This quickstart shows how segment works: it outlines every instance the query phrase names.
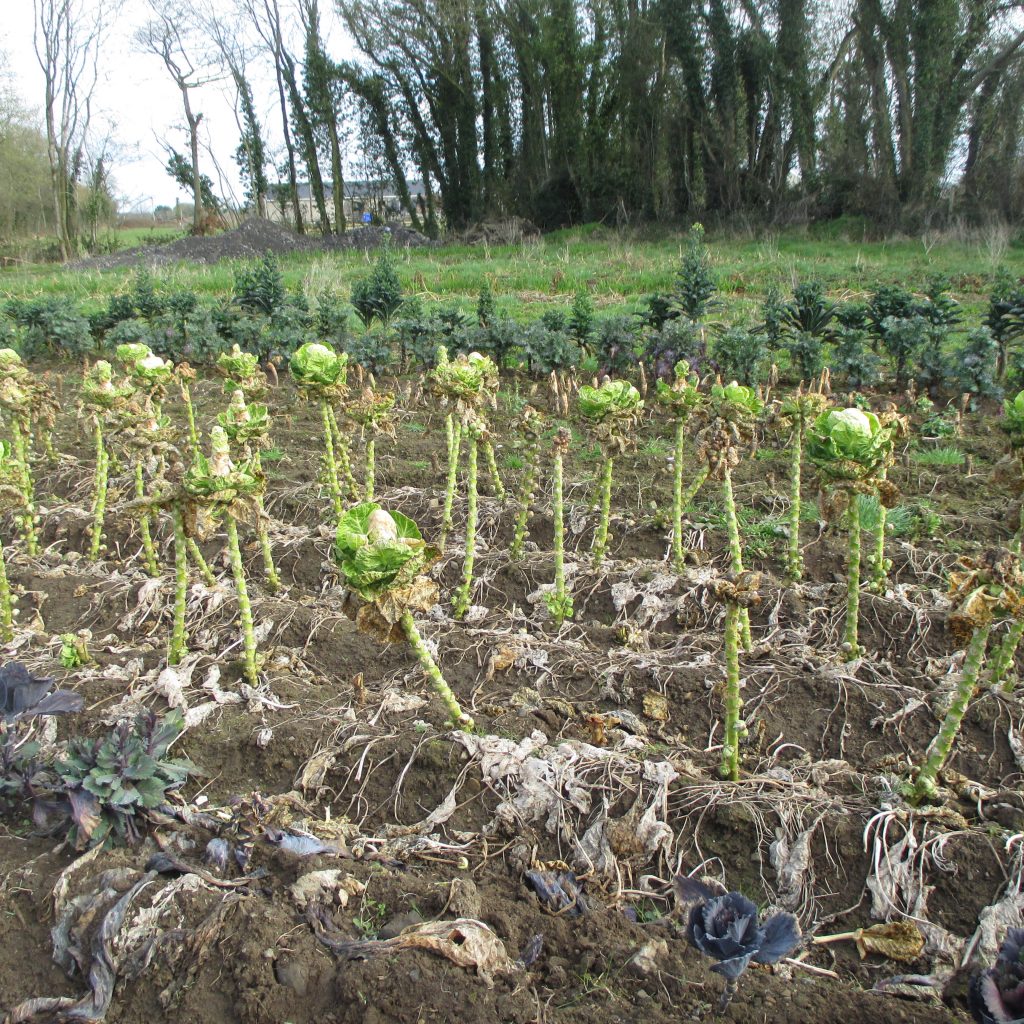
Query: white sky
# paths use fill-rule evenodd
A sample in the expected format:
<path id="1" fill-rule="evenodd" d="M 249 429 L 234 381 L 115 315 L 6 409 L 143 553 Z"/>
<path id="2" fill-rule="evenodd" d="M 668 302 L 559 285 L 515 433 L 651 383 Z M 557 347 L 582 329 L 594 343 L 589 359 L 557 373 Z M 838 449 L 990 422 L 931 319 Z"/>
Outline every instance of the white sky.
<path id="1" fill-rule="evenodd" d="M 174 206 L 175 200 L 190 201 L 190 195 L 176 184 L 165 171 L 166 157 L 158 140 L 165 138 L 180 152 L 188 154 L 180 94 L 159 58 L 139 52 L 131 42 L 132 34 L 145 19 L 145 6 L 135 0 L 127 0 L 120 16 L 110 32 L 99 63 L 100 80 L 94 94 L 93 135 L 101 138 L 108 130 L 113 141 L 111 166 L 115 191 L 123 210 L 150 210 L 156 205 Z M 209 147 L 221 171 L 219 176 L 208 154 L 200 152 L 200 169 L 213 179 L 216 190 L 241 201 L 241 191 L 233 155 L 239 141 L 234 111 L 235 93 L 230 83 L 214 83 L 192 93 L 193 109 L 204 113 L 200 131 L 203 144 Z M 0 51 L 5 51 L 15 90 L 28 106 L 38 111 L 42 108 L 43 78 L 33 48 L 33 0 L 0 0 Z M 266 130 L 275 164 L 280 144 L 280 117 L 272 69 L 249 65 L 258 114 Z M 327 0 L 320 11 L 329 39 L 342 39 L 342 29 L 331 20 L 333 4 Z M 341 46 L 330 46 L 336 58 L 351 56 L 345 39 Z M 222 0 L 212 0 L 215 5 L 232 6 Z M 283 17 L 289 0 L 282 0 Z M 272 181 L 277 174 L 268 169 Z"/>

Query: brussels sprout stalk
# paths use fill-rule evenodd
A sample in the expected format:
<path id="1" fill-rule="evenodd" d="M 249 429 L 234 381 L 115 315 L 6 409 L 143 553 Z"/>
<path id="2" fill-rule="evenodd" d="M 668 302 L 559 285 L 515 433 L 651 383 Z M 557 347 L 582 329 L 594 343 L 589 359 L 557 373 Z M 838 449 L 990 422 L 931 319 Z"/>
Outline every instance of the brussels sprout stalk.
<path id="1" fill-rule="evenodd" d="M 152 537 L 149 513 L 144 511 L 140 518 L 140 530 L 142 538 L 144 557 L 147 570 L 152 577 L 159 577 L 160 569 Z M 135 492 L 136 500 L 140 501 L 144 500 L 146 492 L 143 465 L 141 459 L 136 462 L 135 469 Z"/>
<path id="2" fill-rule="evenodd" d="M 724 704 L 724 734 L 721 754 L 720 773 L 723 778 L 739 781 L 739 747 L 748 732 L 742 718 L 742 702 L 739 656 L 743 627 L 743 613 L 759 602 L 760 573 L 733 569 L 727 576 L 715 580 L 712 588 L 714 596 L 726 605 L 724 651 L 725 661 Z"/>
<path id="3" fill-rule="evenodd" d="M 489 439 L 484 439 L 479 443 L 482 445 L 489 474 L 495 494 L 498 500 L 504 502 L 506 498 L 506 491 L 500 476 L 496 461 L 493 445 Z"/>
<path id="4" fill-rule="evenodd" d="M 441 548 L 445 548 L 446 538 L 453 525 L 452 515 L 453 511 L 454 498 L 458 480 L 458 470 L 461 453 L 462 429 L 461 421 L 457 420 L 453 423 L 452 436 L 452 442 L 449 446 L 449 457 L 444 509 L 442 521 Z"/>
<path id="5" fill-rule="evenodd" d="M 509 556 L 512 561 L 517 561 L 522 557 L 530 519 L 532 515 L 531 506 L 536 497 L 537 465 L 539 453 L 539 432 L 541 425 L 541 415 L 529 405 L 524 408 L 521 426 L 523 437 L 523 472 L 518 499 L 518 508 Z"/>
<path id="6" fill-rule="evenodd" d="M 593 545 L 592 556 L 592 565 L 595 570 L 599 568 L 603 562 L 607 552 L 609 535 L 611 504 L 614 459 L 610 456 L 606 456 L 603 465 L 599 486 L 600 501 L 599 522 Z"/>
<path id="7" fill-rule="evenodd" d="M 1021 640 L 1024 635 L 1024 619 L 1012 623 L 1002 641 L 991 657 L 989 675 L 991 685 L 998 688 L 1006 695 L 1012 694 L 1016 686 L 1017 680 L 1012 672 L 1015 656 Z"/>
<path id="8" fill-rule="evenodd" d="M 34 500 L 34 485 L 29 457 L 29 446 L 27 440 L 27 429 L 20 417 L 14 416 L 11 421 L 12 443 L 14 455 L 20 470 L 22 492 L 24 497 L 23 509 L 18 517 L 25 542 L 27 555 L 36 556 L 39 552 L 37 522 Z"/>
<path id="9" fill-rule="evenodd" d="M 454 599 L 454 614 L 456 618 L 463 618 L 470 606 L 475 558 L 475 549 L 477 522 L 478 488 L 478 456 L 480 429 L 478 424 L 470 422 L 466 426 L 468 437 L 467 498 L 467 516 L 463 581 Z"/>
<path id="10" fill-rule="evenodd" d="M 561 627 L 562 621 L 573 616 L 573 601 L 566 589 L 564 565 L 563 459 L 569 448 L 572 434 L 567 427 L 557 430 L 553 446 L 553 502 L 554 546 L 554 592 L 547 598 L 547 607 L 557 626 Z"/>
<path id="11" fill-rule="evenodd" d="M 725 630 L 725 660 L 726 664 L 724 737 L 722 748 L 720 774 L 731 781 L 739 781 L 739 725 L 742 702 L 740 690 L 739 650 L 741 629 L 740 616 L 740 606 L 731 603 L 726 607 Z"/>
<path id="12" fill-rule="evenodd" d="M 861 542 L 860 511 L 856 496 L 861 493 L 878 493 L 881 483 L 880 474 L 891 456 L 894 428 L 883 424 L 877 415 L 854 408 L 822 412 L 808 431 L 807 455 L 817 468 L 823 482 L 844 494 L 848 529 L 847 604 L 845 644 L 847 660 L 854 660 L 864 653 L 858 642 L 858 630 Z"/>
<path id="13" fill-rule="evenodd" d="M 188 556 L 197 567 L 207 587 L 211 588 L 216 585 L 216 579 L 208 563 L 193 537 L 189 536 L 186 540 Z"/>
<path id="14" fill-rule="evenodd" d="M 328 401 L 325 399 L 321 401 L 321 409 L 325 443 L 325 461 L 329 491 L 336 518 L 340 518 L 343 513 L 343 506 L 334 446 L 334 433 L 332 429 L 331 412 Z"/>
<path id="15" fill-rule="evenodd" d="M 13 606 L 13 599 L 6 568 L 6 561 L 2 544 L 0 544 L 0 641 L 7 642 L 13 640 L 13 623 L 14 619 Z"/>
<path id="16" fill-rule="evenodd" d="M 405 609 L 400 619 L 401 626 L 430 684 L 443 703 L 452 721 L 458 728 L 469 729 L 473 728 L 473 719 L 464 713 L 459 702 L 444 677 L 427 647 L 423 641 L 410 611 Z"/>
<path id="17" fill-rule="evenodd" d="M 109 458 L 104 443 L 102 422 L 97 418 L 95 428 L 96 464 L 93 488 L 92 521 L 89 556 L 93 560 L 99 559 L 102 546 L 107 492 Z"/>
<path id="18" fill-rule="evenodd" d="M 966 644 L 965 660 L 953 697 L 939 730 L 928 749 L 925 763 L 913 784 L 912 797 L 916 800 L 934 799 L 936 792 L 936 779 L 948 758 L 966 710 L 978 684 L 988 641 L 996 616 L 1009 616 L 1014 623 L 1024 621 L 1024 577 L 1018 556 L 1003 549 L 992 549 L 975 559 L 961 559 L 964 570 L 950 573 L 950 595 L 954 600 L 954 610 L 947 619 L 947 629 L 954 639 Z"/>
<path id="19" fill-rule="evenodd" d="M 931 799 L 935 796 L 938 773 L 947 761 L 967 707 L 975 691 L 980 673 L 991 628 L 991 623 L 986 623 L 974 630 L 972 635 L 959 681 L 952 701 L 947 711 L 939 731 L 929 747 L 926 761 L 914 783 L 913 798 L 918 801 Z"/>
<path id="20" fill-rule="evenodd" d="M 861 545 L 860 508 L 855 496 L 851 495 L 847 510 L 848 540 L 848 560 L 847 603 L 844 642 L 847 653 L 847 660 L 854 660 L 864 653 L 858 642 L 859 601 Z"/>
<path id="21" fill-rule="evenodd" d="M 723 498 L 729 543 L 731 571 L 736 574 L 743 572 L 742 549 L 730 467 L 727 462 L 722 469 Z M 740 610 L 739 621 L 740 633 L 744 650 L 749 652 L 752 648 L 752 640 L 749 621 L 749 613 L 746 607 Z"/>
<path id="22" fill-rule="evenodd" d="M 700 481 L 694 481 L 684 497 L 683 484 L 683 464 L 687 421 L 694 410 L 702 401 L 696 374 L 692 373 L 688 362 L 682 359 L 674 366 L 674 379 L 671 385 L 659 379 L 657 383 L 656 393 L 658 401 L 670 410 L 675 420 L 675 438 L 673 468 L 673 495 L 672 560 L 676 571 L 681 572 L 684 567 L 686 553 L 683 544 L 683 522 L 685 509 L 707 477 L 707 468 L 702 469 L 703 476 L 698 475 Z"/>
<path id="23" fill-rule="evenodd" d="M 175 570 L 175 584 L 172 631 L 168 651 L 168 664 L 173 665 L 179 664 L 187 652 L 185 627 L 187 603 L 188 544 L 185 533 L 183 514 L 180 503 L 175 503 L 173 510 Z"/>
<path id="24" fill-rule="evenodd" d="M 228 544 L 228 550 L 239 608 L 243 642 L 243 670 L 246 678 L 252 686 L 258 686 L 258 673 L 253 616 L 248 594 L 235 519 L 229 512 L 224 515 Z"/>
<path id="25" fill-rule="evenodd" d="M 330 407 L 328 411 L 333 437 L 337 470 L 340 482 L 345 486 L 341 494 L 349 493 L 354 501 L 359 499 L 359 488 L 352 469 L 351 456 L 347 437 L 340 429 L 334 409 Z"/>

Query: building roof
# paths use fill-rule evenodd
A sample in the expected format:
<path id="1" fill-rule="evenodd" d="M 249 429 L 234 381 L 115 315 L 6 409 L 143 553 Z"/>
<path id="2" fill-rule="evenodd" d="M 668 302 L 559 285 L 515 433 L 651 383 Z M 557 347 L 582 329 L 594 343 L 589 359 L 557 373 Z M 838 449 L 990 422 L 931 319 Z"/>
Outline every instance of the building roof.
<path id="1" fill-rule="evenodd" d="M 346 181 L 344 185 L 344 194 L 347 199 L 356 199 L 397 198 L 397 190 L 392 182 Z M 305 201 L 312 200 L 312 191 L 309 182 L 298 182 L 297 187 L 299 199 Z M 414 198 L 426 194 L 421 180 L 407 182 L 410 195 Z M 326 202 L 332 202 L 334 194 L 333 183 L 323 182 Z M 279 183 L 277 188 L 287 189 L 286 183 Z"/>

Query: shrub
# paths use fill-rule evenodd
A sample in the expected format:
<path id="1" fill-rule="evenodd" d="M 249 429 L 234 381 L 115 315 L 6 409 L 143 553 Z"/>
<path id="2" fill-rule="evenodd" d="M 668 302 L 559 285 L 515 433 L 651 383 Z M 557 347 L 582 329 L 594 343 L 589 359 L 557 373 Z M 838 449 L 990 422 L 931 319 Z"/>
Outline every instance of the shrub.
<path id="1" fill-rule="evenodd" d="M 710 254 L 704 242 L 704 227 L 696 222 L 690 230 L 682 264 L 676 279 L 673 295 L 674 306 L 682 316 L 694 323 L 701 322 L 718 304 L 713 297 L 719 289 L 710 268 Z"/>
<path id="2" fill-rule="evenodd" d="M 525 329 L 522 338 L 522 346 L 529 370 L 545 375 L 550 374 L 553 370 L 561 371 L 579 365 L 581 352 L 579 347 L 564 329 L 553 329 L 547 326 L 542 318 Z"/>
<path id="3" fill-rule="evenodd" d="M 703 333 L 697 325 L 681 318 L 665 321 L 659 329 L 650 329 L 644 332 L 641 358 L 649 374 L 655 378 L 672 378 L 677 362 L 685 359 L 699 376 L 708 371 L 708 355 Z"/>
<path id="4" fill-rule="evenodd" d="M 734 380 L 746 385 L 754 385 L 759 382 L 767 356 L 767 352 L 764 336 L 742 328 L 732 327 L 721 333 L 712 343 L 711 352 L 712 357 L 717 364 L 723 380 Z"/>
<path id="5" fill-rule="evenodd" d="M 957 351 L 953 364 L 955 368 L 953 379 L 959 392 L 970 394 L 974 397 L 998 397 L 1003 393 L 996 381 L 996 373 L 999 347 L 988 328 L 980 327 L 969 332 L 964 343 Z"/>
<path id="6" fill-rule="evenodd" d="M 262 259 L 236 272 L 234 286 L 234 301 L 243 311 L 271 316 L 286 304 L 287 296 L 277 259 L 273 254 L 268 252 Z"/>
<path id="7" fill-rule="evenodd" d="M 615 376 L 621 374 L 632 367 L 636 361 L 636 337 L 632 319 L 627 316 L 616 316 L 599 321 L 593 335 L 593 353 L 599 362 L 599 373 Z M 582 344 L 578 335 L 570 329 L 570 334 L 577 342 Z"/>
<path id="8" fill-rule="evenodd" d="M 865 331 L 851 326 L 843 326 L 837 330 L 831 364 L 832 371 L 843 379 L 848 388 L 856 390 L 877 385 L 881 378 L 881 360 L 870 348 L 867 343 L 867 335 Z"/>
<path id="9" fill-rule="evenodd" d="M 392 362 L 393 358 L 391 347 L 387 339 L 383 334 L 375 332 L 367 332 L 350 336 L 346 341 L 343 350 L 348 355 L 350 363 L 361 367 L 368 373 L 378 376 L 384 372 Z"/>
<path id="10" fill-rule="evenodd" d="M 401 285 L 396 272 L 393 251 L 389 242 L 381 246 L 373 271 L 368 277 L 357 280 L 352 288 L 351 301 L 359 318 L 367 330 L 375 319 L 387 326 L 401 306 L 403 299 Z"/>
<path id="11" fill-rule="evenodd" d="M 50 355 L 77 357 L 94 351 L 95 347 L 88 320 L 80 314 L 70 300 L 61 298 L 45 298 L 29 300 L 9 300 L 5 307 L 5 313 L 15 324 L 24 329 L 21 354 L 26 358 Z"/>

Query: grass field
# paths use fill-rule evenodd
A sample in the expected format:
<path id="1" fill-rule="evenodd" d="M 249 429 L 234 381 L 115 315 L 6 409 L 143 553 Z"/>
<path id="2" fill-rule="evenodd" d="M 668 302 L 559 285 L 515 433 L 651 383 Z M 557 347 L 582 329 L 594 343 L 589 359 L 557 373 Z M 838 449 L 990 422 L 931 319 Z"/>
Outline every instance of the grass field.
<path id="1" fill-rule="evenodd" d="M 500 247 L 458 246 L 402 251 L 398 267 L 404 289 L 428 302 L 449 300 L 471 309 L 482 286 L 489 281 L 502 314 L 531 320 L 546 308 L 568 305 L 576 291 L 587 289 L 601 312 L 625 312 L 637 309 L 646 294 L 671 287 L 685 239 L 678 232 L 641 237 L 592 226 L 548 234 L 539 241 Z M 932 240 L 856 241 L 846 237 L 818 238 L 806 232 L 743 239 L 709 236 L 709 242 L 723 297 L 730 303 L 723 317 L 734 322 L 751 318 L 766 289 L 774 283 L 785 292 L 801 280 L 820 278 L 833 298 L 845 299 L 869 292 L 878 283 L 900 284 L 912 290 L 922 290 L 931 274 L 943 274 L 969 314 L 981 311 L 996 270 L 1003 265 L 1016 276 L 1024 275 L 1024 245 L 981 233 L 975 241 Z M 0 296 L 7 299 L 57 294 L 72 297 L 88 307 L 104 305 L 108 296 L 124 289 L 132 274 L 130 270 L 91 271 L 39 266 L 4 271 L 0 276 Z M 348 292 L 354 279 L 367 272 L 372 253 L 297 254 L 281 261 L 287 287 L 315 294 L 324 291 Z M 182 265 L 154 270 L 155 277 L 167 287 L 187 288 L 209 297 L 230 295 L 236 266 L 227 262 L 212 266 Z M 130 244 L 137 244 L 153 233 L 145 229 L 131 231 Z"/>

